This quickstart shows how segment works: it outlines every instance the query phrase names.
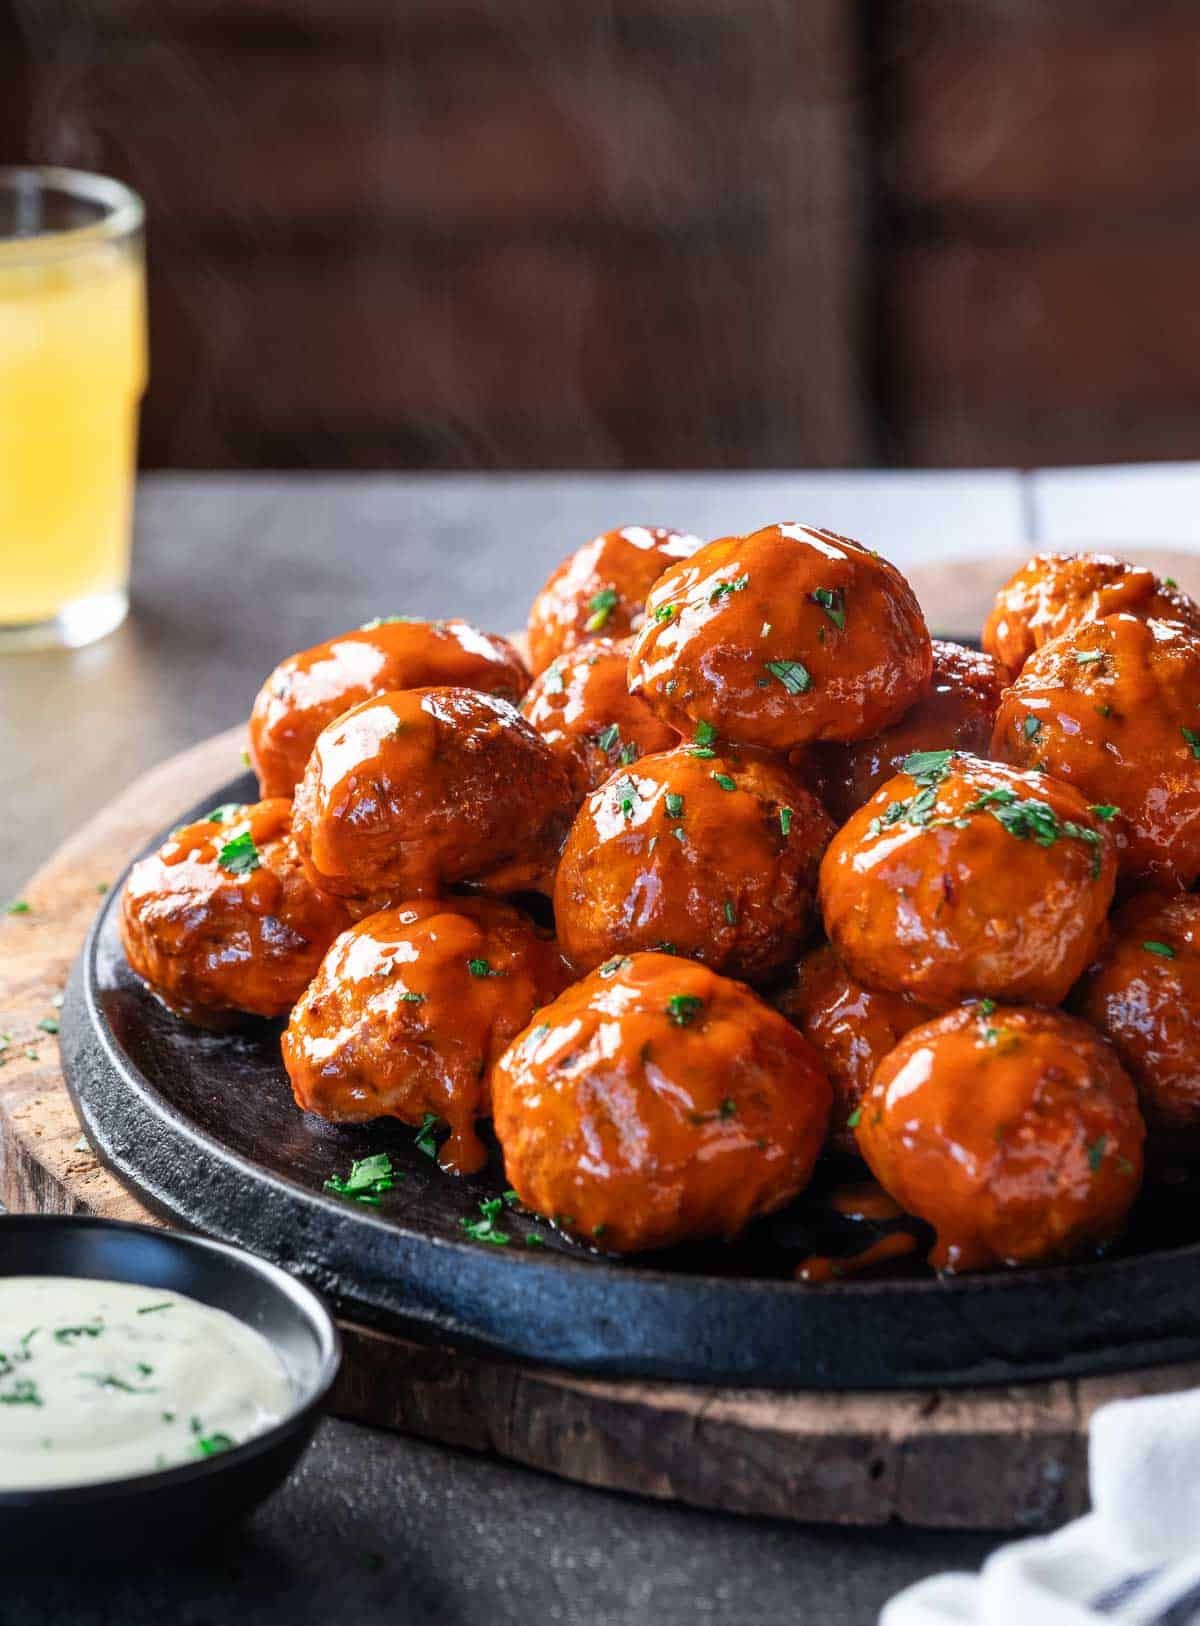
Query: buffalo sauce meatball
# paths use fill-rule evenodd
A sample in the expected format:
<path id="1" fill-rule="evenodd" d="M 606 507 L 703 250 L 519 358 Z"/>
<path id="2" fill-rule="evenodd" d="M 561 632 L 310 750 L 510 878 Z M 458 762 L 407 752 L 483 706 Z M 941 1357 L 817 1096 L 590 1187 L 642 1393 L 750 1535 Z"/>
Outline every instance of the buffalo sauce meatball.
<path id="1" fill-rule="evenodd" d="M 1165 890 L 1189 888 L 1200 874 L 1200 634 L 1175 624 L 1121 614 L 1086 624 L 1046 645 L 1030 658 L 1017 682 L 1005 693 L 996 721 L 991 755 L 1020 766 L 1035 765 L 1074 787 L 1090 802 L 1112 809 L 1122 877 Z"/>
<path id="2" fill-rule="evenodd" d="M 565 965 L 553 940 L 508 905 L 488 898 L 421 899 L 369 916 L 338 937 L 297 1006 L 282 1040 L 283 1058 L 298 1106 L 335 1122 L 359 1122 L 385 1115 L 421 1127 L 433 1116 L 449 1125 L 450 1133 L 440 1152 L 441 1166 L 457 1174 L 477 1171 L 486 1159 L 474 1122 L 491 1111 L 491 1074 L 499 1056 L 538 1007 L 554 997 L 568 981 Z"/>
<path id="3" fill-rule="evenodd" d="M 1168 899 L 1151 897 L 1134 900 L 1115 916 L 1113 936 L 1076 991 L 1074 1003 L 1080 1014 L 1109 1039 L 1135 1083 L 1149 1127 L 1163 1139 L 1164 1149 L 1184 1152 L 1192 1158 L 1200 1148 L 1200 895 L 1183 895 Z"/>
<path id="4" fill-rule="evenodd" d="M 498 1062 L 493 1079 L 494 1119 L 509 1181 L 525 1204 L 581 1239 L 617 1254 L 659 1248 L 691 1239 L 736 1236 L 753 1218 L 784 1206 L 806 1185 L 822 1144 L 830 1102 L 830 1087 L 810 1046 L 785 1019 L 746 988 L 690 961 L 649 953 L 616 959 L 573 986 L 541 1012 Z"/>
<path id="5" fill-rule="evenodd" d="M 866 987 L 846 970 L 829 944 L 812 949 L 799 963 L 791 981 L 775 998 L 776 1007 L 797 1027 L 819 1056 L 833 1088 L 833 1105 L 829 1127 L 829 1144 L 837 1151 L 854 1157 L 858 1151 L 853 1127 L 861 1100 L 878 1064 L 912 1028 L 929 1019 L 931 1010 L 904 994 Z"/>
<path id="6" fill-rule="evenodd" d="M 521 705 L 522 713 L 550 745 L 570 778 L 577 803 L 621 766 L 625 766 L 645 755 L 670 749 L 677 741 L 677 734 L 653 714 L 641 699 L 628 693 L 626 678 L 629 641 L 604 640 L 582 646 L 552 662 L 534 682 Z"/>
<path id="7" fill-rule="evenodd" d="M 664 527 L 632 526 L 603 533 L 577 550 L 556 568 L 535 599 L 529 615 L 528 638 L 532 669 L 539 674 L 553 659 L 596 637 L 623 638 L 642 624 L 648 590 L 667 567 L 691 555 L 703 545 L 699 538 Z"/>
<path id="8" fill-rule="evenodd" d="M 1034 557 L 1001 589 L 983 631 L 983 647 L 1014 676 L 1019 674 L 1028 658 L 1050 640 L 1110 614 L 1127 613 L 1142 619 L 1152 618 L 1178 621 L 1200 632 L 1200 607 L 1172 581 L 1162 581 L 1148 568 L 1132 565 L 1111 555 L 1046 553 Z"/>
<path id="9" fill-rule="evenodd" d="M 823 802 L 838 823 L 843 822 L 894 774 L 912 752 L 949 748 L 972 754 L 987 755 L 1005 678 L 990 655 L 949 642 L 933 640 L 933 676 L 928 690 L 895 725 L 870 738 L 852 743 L 822 745 L 813 748 L 813 771 Z"/>
<path id="10" fill-rule="evenodd" d="M 328 946 L 349 921 L 343 903 L 314 885 L 305 872 L 290 831 L 291 804 L 282 798 L 251 805 L 229 805 L 214 809 L 207 818 L 176 830 L 157 852 L 134 865 L 121 899 L 121 934 L 130 966 L 170 1008 L 194 1021 L 232 1011 L 274 1018 L 288 1013 L 314 975 Z"/>
<path id="11" fill-rule="evenodd" d="M 389 616 L 287 658 L 270 674 L 255 700 L 249 727 L 250 754 L 264 796 L 292 796 L 320 731 L 352 707 L 383 692 L 434 685 L 472 687 L 516 703 L 530 681 L 521 658 L 508 640 L 483 633 L 463 620 L 424 621 Z"/>
<path id="12" fill-rule="evenodd" d="M 714 969 L 755 981 L 793 959 L 812 931 L 817 866 L 833 828 L 824 811 L 784 764 L 750 753 L 716 755 L 711 748 L 681 748 L 645 758 L 613 775 L 580 809 L 563 848 L 553 897 L 559 938 L 574 966 L 585 972 L 615 954 L 661 948 L 699 959 Z"/>
<path id="13" fill-rule="evenodd" d="M 1108 827 L 1076 791 L 1046 776 L 944 751 L 914 755 L 836 834 L 821 863 L 820 898 L 827 935 L 850 971 L 869 986 L 903 991 L 935 1007 L 974 995 L 1057 1005 L 1087 965 L 1101 942 L 1116 877 L 1115 845 Z"/>
<path id="14" fill-rule="evenodd" d="M 904 1209 L 931 1224 L 937 1237 L 929 1262 L 937 1269 L 957 1271 L 1065 1260 L 1102 1246 L 1118 1235 L 1140 1185 L 1144 1131 L 1135 1091 L 1112 1050 L 1085 1024 L 1059 1012 L 984 1002 L 965 1006 L 912 1030 L 881 1063 L 862 1102 L 856 1133 L 862 1154 L 879 1182 Z"/>
<path id="15" fill-rule="evenodd" d="M 353 900 L 361 913 L 397 900 L 438 893 L 448 885 L 470 881 L 495 892 L 549 887 L 559 844 L 571 818 L 572 800 L 566 775 L 547 744 L 508 702 L 464 688 L 427 688 L 385 694 L 356 707 L 320 733 L 296 795 L 293 828 L 309 873 L 327 890 Z"/>
<path id="16" fill-rule="evenodd" d="M 817 740 L 864 739 L 897 722 L 925 691 L 931 675 L 931 643 L 920 609 L 908 584 L 894 567 L 856 542 L 819 529 L 786 523 L 713 542 L 665 573 L 654 586 L 630 658 L 629 683 L 663 719 L 685 735 L 700 725 L 715 727 L 724 738 L 783 752 Z"/>

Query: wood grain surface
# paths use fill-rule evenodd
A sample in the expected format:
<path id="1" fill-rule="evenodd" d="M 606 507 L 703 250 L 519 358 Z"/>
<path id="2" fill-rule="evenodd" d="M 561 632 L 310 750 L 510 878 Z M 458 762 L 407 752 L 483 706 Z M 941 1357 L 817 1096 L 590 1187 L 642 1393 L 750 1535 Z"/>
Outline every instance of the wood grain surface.
<path id="1" fill-rule="evenodd" d="M 1086 1506 L 1086 1425 L 1095 1406 L 1114 1396 L 1155 1392 L 1200 1382 L 1200 1364 L 1084 1381 L 970 1390 L 854 1394 L 788 1393 L 585 1379 L 346 1327 L 347 1359 L 333 1408 L 340 1414 L 523 1463 L 582 1482 L 715 1508 L 808 1521 L 1031 1529 L 1062 1522 Z M 243 740 L 240 727 L 208 740 L 141 777 L 59 850 L 22 890 L 27 910 L 0 919 L 0 1126 L 0 1201 L 15 1211 L 85 1213 L 159 1224 L 90 1153 L 66 1093 L 52 1032 L 57 999 L 104 889 L 152 834 L 238 769 Z M 976 627 L 1007 561 L 913 573 L 933 626 Z M 1169 562 L 1183 585 L 1199 586 L 1200 559 Z"/>

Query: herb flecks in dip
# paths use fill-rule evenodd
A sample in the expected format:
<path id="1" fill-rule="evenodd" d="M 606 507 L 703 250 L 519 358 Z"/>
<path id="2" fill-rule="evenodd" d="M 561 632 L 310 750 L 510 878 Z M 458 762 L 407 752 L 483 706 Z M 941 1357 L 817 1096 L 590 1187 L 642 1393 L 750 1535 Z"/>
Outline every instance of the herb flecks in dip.
<path id="1" fill-rule="evenodd" d="M 266 1431 L 282 1419 L 292 1405 L 289 1379 L 267 1339 L 229 1314 L 179 1294 L 123 1283 L 79 1278 L 20 1276 L 0 1278 L 0 1491 L 103 1482 L 200 1461 Z"/>

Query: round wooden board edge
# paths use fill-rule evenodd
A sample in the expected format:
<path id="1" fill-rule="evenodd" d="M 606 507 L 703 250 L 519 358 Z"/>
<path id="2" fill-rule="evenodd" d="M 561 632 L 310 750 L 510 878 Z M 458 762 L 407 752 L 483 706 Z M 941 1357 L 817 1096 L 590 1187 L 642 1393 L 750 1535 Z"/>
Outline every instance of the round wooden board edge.
<path id="1" fill-rule="evenodd" d="M 1074 1517 L 1087 1506 L 1086 1431 L 1091 1412 L 1110 1398 L 1166 1391 L 1200 1382 L 1200 1364 L 1083 1380 L 970 1390 L 873 1393 L 774 1392 L 586 1379 L 345 1326 L 347 1358 L 332 1407 L 338 1414 L 505 1458 L 583 1483 L 735 1512 L 838 1524 L 1037 1529 Z M 245 736 L 241 725 L 187 750 L 140 777 L 71 839 L 34 875 L 21 894 L 29 912 L 0 918 L 0 1034 L 9 1035 L 0 1072 L 0 1200 L 13 1211 L 95 1214 L 160 1224 L 91 1154 L 82 1136 L 58 1064 L 56 1041 L 45 1029 L 104 889 L 151 835 L 237 768 Z M 1004 577 L 1008 563 L 936 567 L 938 589 L 960 609 Z"/>

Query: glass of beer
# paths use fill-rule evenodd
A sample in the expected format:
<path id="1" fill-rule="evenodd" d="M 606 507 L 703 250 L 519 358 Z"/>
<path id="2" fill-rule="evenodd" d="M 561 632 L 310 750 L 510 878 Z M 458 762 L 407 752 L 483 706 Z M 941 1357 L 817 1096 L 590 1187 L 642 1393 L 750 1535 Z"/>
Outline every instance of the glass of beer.
<path id="1" fill-rule="evenodd" d="M 0 650 L 86 645 L 117 627 L 127 610 L 138 411 L 147 376 L 141 200 L 115 180 L 57 168 L 0 168 Z"/>

